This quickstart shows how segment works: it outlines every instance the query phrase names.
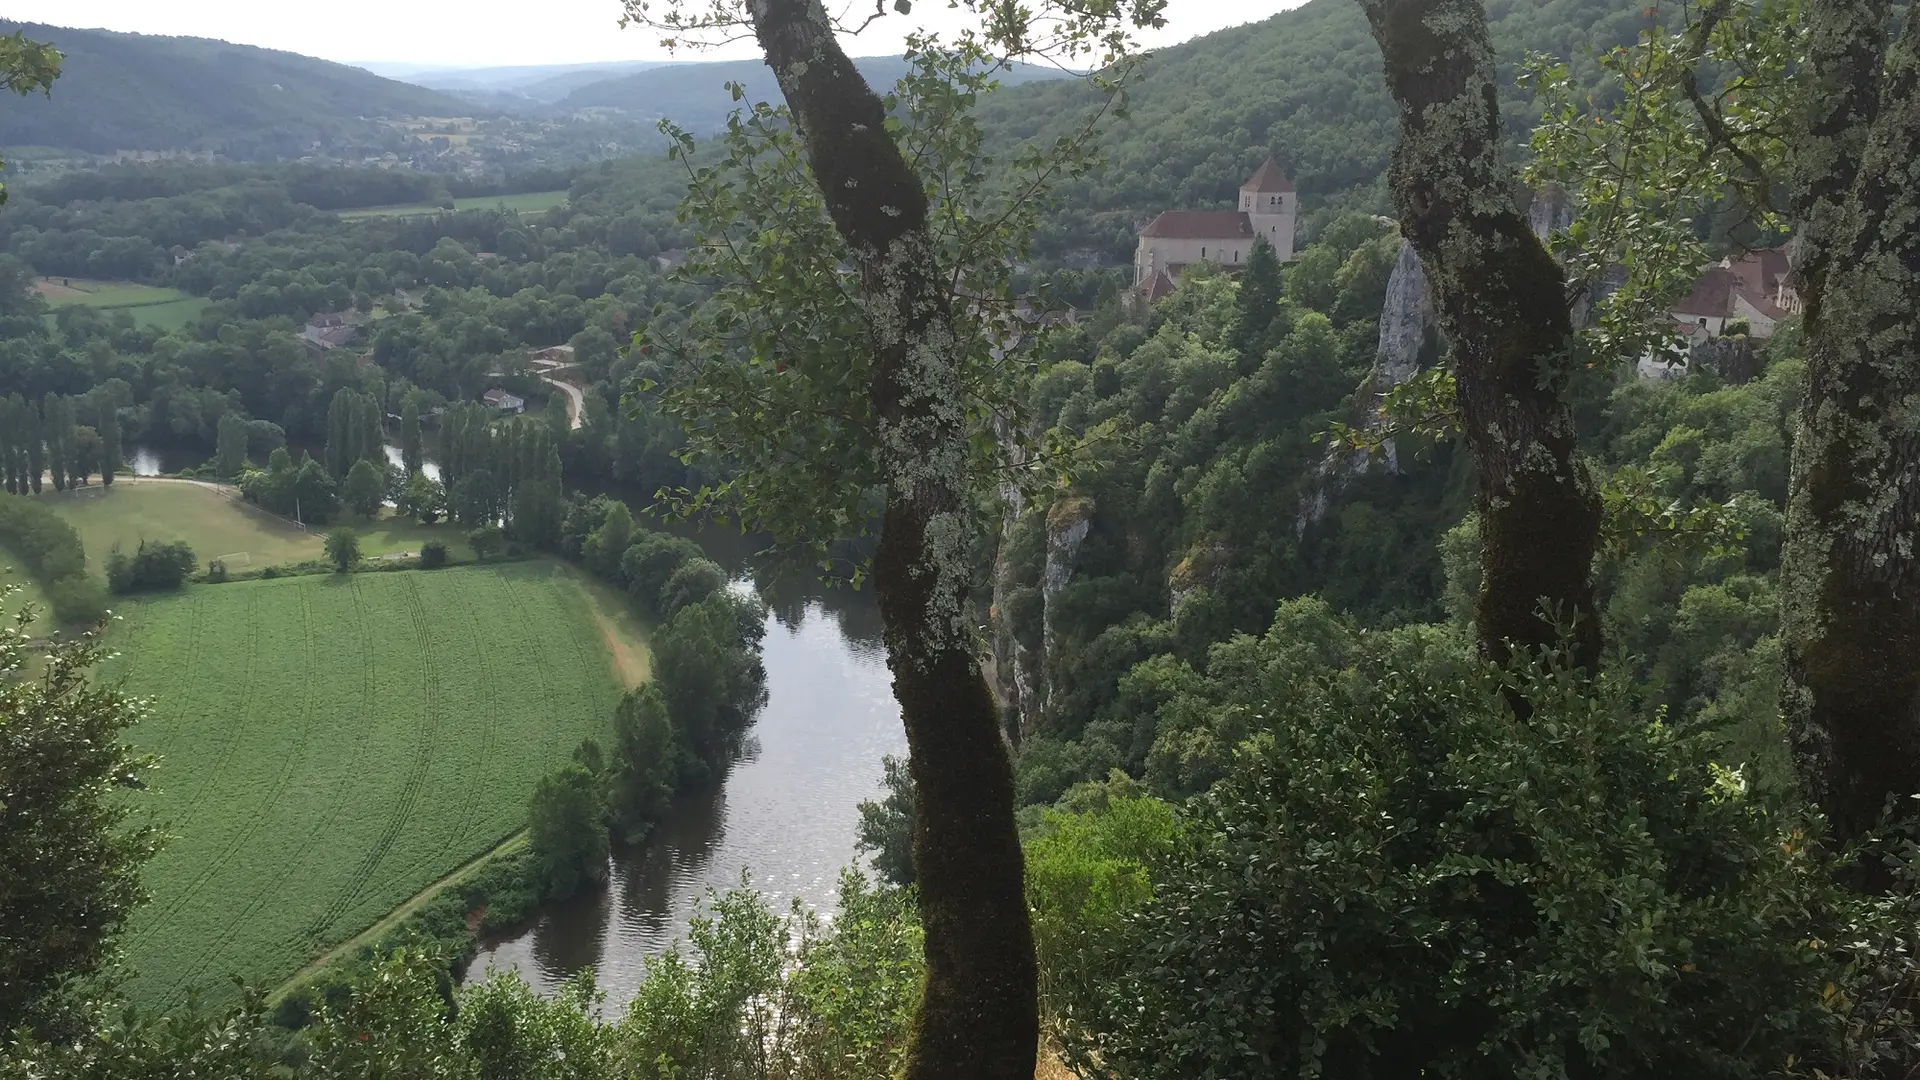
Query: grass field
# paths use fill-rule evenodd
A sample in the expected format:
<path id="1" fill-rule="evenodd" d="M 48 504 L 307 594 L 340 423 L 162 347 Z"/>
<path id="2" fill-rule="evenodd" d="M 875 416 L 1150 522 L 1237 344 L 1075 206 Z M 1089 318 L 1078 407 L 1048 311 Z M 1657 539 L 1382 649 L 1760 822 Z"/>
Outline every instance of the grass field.
<path id="1" fill-rule="evenodd" d="M 93 571 L 100 573 L 115 542 L 131 553 L 142 538 L 165 542 L 186 540 L 201 563 L 224 556 L 231 570 L 322 558 L 324 531 L 306 530 L 205 485 L 179 481 L 121 478 L 110 488 L 95 486 L 65 493 L 44 492 L 39 496 L 78 531 Z M 361 533 L 362 553 L 368 557 L 416 551 L 423 542 L 438 538 L 459 558 L 472 557 L 464 540 L 465 530 L 448 525 L 426 526 L 410 520 L 383 518 L 369 523 L 350 516 L 345 522 Z"/>
<path id="2" fill-rule="evenodd" d="M 156 325 L 168 330 L 177 330 L 192 322 L 210 302 L 205 298 L 192 296 L 180 290 L 123 281 L 107 281 L 77 278 L 39 278 L 32 287 L 54 308 L 78 305 L 107 310 L 125 310 L 140 325 Z"/>
<path id="3" fill-rule="evenodd" d="M 566 205 L 568 191 L 555 191 L 496 196 L 457 198 L 453 200 L 456 210 L 494 209 L 499 208 L 524 214 L 541 212 Z M 392 206 L 364 208 L 340 211 L 341 218 L 429 215 L 445 211 L 431 204 L 421 203 Z"/>
<path id="4" fill-rule="evenodd" d="M 154 715 L 131 732 L 136 745 L 163 756 L 153 793 L 142 798 L 176 838 L 144 874 L 154 896 L 128 929 L 129 994 L 152 1008 L 178 1005 L 194 986 L 214 1005 L 234 997 L 231 973 L 271 988 L 328 947 L 351 937 L 519 827 L 538 776 L 564 761 L 583 735 L 605 735 L 619 688 L 602 626 L 579 579 L 560 565 L 544 561 L 383 574 L 333 575 L 194 587 L 181 594 L 127 604 L 107 642 L 121 653 L 104 674 L 154 701 Z"/>

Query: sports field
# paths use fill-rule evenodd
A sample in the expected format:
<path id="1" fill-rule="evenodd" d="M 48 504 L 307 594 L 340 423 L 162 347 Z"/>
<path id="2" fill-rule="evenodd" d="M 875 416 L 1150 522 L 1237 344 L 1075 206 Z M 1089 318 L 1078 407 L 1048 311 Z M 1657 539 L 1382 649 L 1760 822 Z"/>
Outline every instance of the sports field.
<path id="1" fill-rule="evenodd" d="M 105 310 L 124 310 L 142 325 L 156 325 L 169 330 L 179 329 L 192 322 L 209 303 L 206 298 L 193 296 L 177 289 L 151 286 L 133 282 L 56 277 L 37 279 L 32 287 L 53 308 L 78 304 Z"/>
<path id="2" fill-rule="evenodd" d="M 542 212 L 565 205 L 568 198 L 567 190 L 506 195 L 455 198 L 455 210 L 504 209 L 524 214 Z M 446 212 L 439 207 L 425 203 L 343 210 L 339 214 L 343 218 L 390 216 L 418 216 Z"/>
<path id="3" fill-rule="evenodd" d="M 524 824 L 525 806 L 540 775 L 564 762 L 584 735 L 605 736 L 619 689 L 602 622 L 578 579 L 556 563 L 541 561 L 432 571 L 320 576 L 194 587 L 175 595 L 127 604 L 107 642 L 121 654 L 104 673 L 154 701 L 154 715 L 131 732 L 136 745 L 163 756 L 153 793 L 141 798 L 176 837 L 144 874 L 154 900 L 137 914 L 127 934 L 132 999 L 151 1008 L 178 1005 L 195 986 L 210 1005 L 234 998 L 231 973 L 271 989 L 328 946 L 344 941 Z"/>
<path id="4" fill-rule="evenodd" d="M 186 540 L 202 564 L 223 557 L 232 570 L 323 558 L 324 529 L 306 530 L 258 509 L 213 486 L 194 482 L 122 477 L 110 489 L 96 485 L 65 493 L 43 492 L 40 496 L 79 532 L 92 570 L 99 573 L 115 543 L 131 553 L 142 538 L 164 542 Z M 361 534 L 362 553 L 369 558 L 416 550 L 427 540 L 441 540 L 457 558 L 471 558 L 462 529 L 449 525 L 426 526 L 407 519 L 382 518 L 368 523 L 350 515 L 344 522 Z"/>

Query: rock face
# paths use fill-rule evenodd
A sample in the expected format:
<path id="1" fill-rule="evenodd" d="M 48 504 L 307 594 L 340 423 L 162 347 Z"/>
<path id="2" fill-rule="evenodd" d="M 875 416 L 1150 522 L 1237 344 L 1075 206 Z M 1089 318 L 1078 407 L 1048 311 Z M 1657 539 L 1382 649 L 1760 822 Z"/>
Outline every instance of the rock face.
<path id="1" fill-rule="evenodd" d="M 1423 267 L 1410 243 L 1404 241 L 1389 280 L 1381 316 L 1375 366 L 1365 386 L 1359 391 L 1354 426 L 1376 431 L 1383 422 L 1378 407 L 1386 394 L 1418 372 L 1421 350 L 1438 327 L 1431 292 Z M 1295 531 L 1301 533 L 1324 517 L 1338 493 L 1350 479 L 1366 472 L 1374 464 L 1367 453 L 1331 445 L 1321 463 L 1316 484 L 1303 500 Z M 1388 472 L 1398 473 L 1397 451 L 1391 438 L 1384 443 L 1381 464 Z"/>
<path id="2" fill-rule="evenodd" d="M 1090 532 L 1095 507 L 1093 499 L 1079 495 L 1062 496 L 1050 506 L 1044 525 L 1045 533 L 1044 560 L 1032 589 L 1024 586 L 1008 555 L 1024 517 L 1032 529 L 1031 512 L 1017 492 L 1003 491 L 1005 511 L 994 575 L 989 656 L 990 679 L 1003 707 L 1005 733 L 1016 744 L 1038 726 L 1049 695 L 1046 662 L 1057 636 L 1054 627 L 1055 600 L 1073 577 L 1079 551 Z M 1022 593 L 1029 601 L 1038 589 L 1040 641 L 1030 644 L 1022 642 L 1012 607 Z"/>
<path id="3" fill-rule="evenodd" d="M 1048 513 L 1046 554 L 1041 583 L 1043 602 L 1043 650 L 1050 652 L 1056 639 L 1053 617 L 1055 599 L 1071 578 L 1079 549 L 1089 533 L 1094 509 L 1093 499 L 1083 496 L 1070 496 L 1057 501 Z"/>
<path id="4" fill-rule="evenodd" d="M 1574 220 L 1575 209 L 1571 199 L 1563 192 L 1556 189 L 1543 189 L 1534 193 L 1528 212 L 1529 224 L 1542 241 L 1546 240 L 1551 232 L 1568 228 Z"/>

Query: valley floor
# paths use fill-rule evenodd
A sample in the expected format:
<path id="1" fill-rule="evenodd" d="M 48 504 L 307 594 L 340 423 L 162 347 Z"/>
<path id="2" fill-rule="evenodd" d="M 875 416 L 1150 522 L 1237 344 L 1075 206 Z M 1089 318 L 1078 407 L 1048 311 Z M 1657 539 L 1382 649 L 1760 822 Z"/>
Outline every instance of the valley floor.
<path id="1" fill-rule="evenodd" d="M 125 603 L 107 642 L 119 655 L 102 674 L 153 700 L 154 713 L 130 733 L 139 748 L 162 756 L 151 790 L 139 801 L 173 838 L 144 874 L 154 900 L 137 914 L 127 938 L 131 998 L 148 1007 L 177 1006 L 195 989 L 209 1005 L 234 997 L 233 975 L 270 989 L 322 952 L 354 935 L 521 827 L 537 777 L 563 762 L 585 735 L 604 736 L 626 671 L 615 666 L 608 639 L 629 629 L 609 622 L 576 576 L 558 563 L 535 561 L 440 570 L 317 576 L 189 587 L 179 594 Z M 624 647 L 644 657 L 644 644 L 626 639 Z"/>

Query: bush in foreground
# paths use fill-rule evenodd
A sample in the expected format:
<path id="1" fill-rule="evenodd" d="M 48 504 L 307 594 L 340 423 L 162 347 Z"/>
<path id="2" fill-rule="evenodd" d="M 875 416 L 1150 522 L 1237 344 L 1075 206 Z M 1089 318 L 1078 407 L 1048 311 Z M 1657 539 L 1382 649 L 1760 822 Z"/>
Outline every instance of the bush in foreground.
<path id="1" fill-rule="evenodd" d="M 197 562 L 193 549 L 183 541 L 161 543 L 142 539 L 133 557 L 115 548 L 109 555 L 106 567 L 108 586 L 113 593 L 118 594 L 171 590 L 180 587 L 194 572 Z"/>
<path id="2" fill-rule="evenodd" d="M 1223 781 L 1197 802 L 1176 852 L 1156 872 L 1153 900 L 1112 943 L 1119 976 L 1085 1005 L 1097 1013 L 1076 1056 L 1125 1077 L 1358 1076 L 1556 1077 L 1743 1077 L 1769 1074 L 1822 1047 L 1831 1019 L 1821 990 L 1847 973 L 1817 941 L 1840 929 L 1846 903 L 1806 834 L 1798 807 L 1715 763 L 1712 732 L 1681 732 L 1647 717 L 1619 680 L 1589 678 L 1553 656 L 1508 671 L 1424 655 L 1393 632 L 1374 639 L 1351 669 L 1320 668 L 1290 679 L 1248 714 L 1255 731 Z M 1515 700 L 1530 705 L 1530 720 L 1515 717 Z"/>

